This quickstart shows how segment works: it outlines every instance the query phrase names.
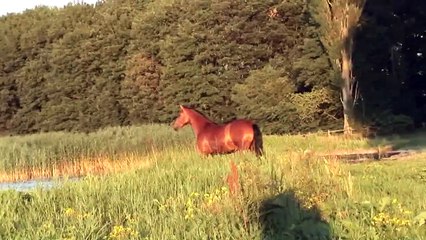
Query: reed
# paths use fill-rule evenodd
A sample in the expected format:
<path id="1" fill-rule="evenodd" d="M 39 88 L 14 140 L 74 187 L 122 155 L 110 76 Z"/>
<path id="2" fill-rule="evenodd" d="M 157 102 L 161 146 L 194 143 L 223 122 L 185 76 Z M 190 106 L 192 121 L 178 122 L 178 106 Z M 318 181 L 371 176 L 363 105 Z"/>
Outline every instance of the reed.
<path id="1" fill-rule="evenodd" d="M 114 159 L 122 159 L 121 155 L 146 155 L 153 152 L 168 148 L 189 144 L 193 138 L 191 131 L 188 129 L 178 134 L 168 127 L 163 125 L 142 125 L 144 126 L 124 127 L 113 127 L 100 130 L 89 134 L 81 133 L 72 133 L 60 132 L 42 133 L 22 136 L 4 137 L 0 138 L 0 172 L 4 174 L 14 170 L 27 171 L 34 168 L 38 171 L 53 171 L 59 168 L 67 169 L 76 166 L 81 165 L 79 161 L 88 161 L 101 158 L 113 160 Z"/>

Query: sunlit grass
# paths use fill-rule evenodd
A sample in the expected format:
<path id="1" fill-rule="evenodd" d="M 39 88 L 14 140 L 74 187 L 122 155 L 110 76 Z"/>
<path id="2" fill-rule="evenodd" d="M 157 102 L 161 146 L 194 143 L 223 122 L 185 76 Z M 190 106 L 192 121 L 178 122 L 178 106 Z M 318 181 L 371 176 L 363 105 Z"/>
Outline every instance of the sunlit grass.
<path id="1" fill-rule="evenodd" d="M 28 166 L 0 172 L 0 182 L 12 182 L 29 180 L 34 179 L 56 179 L 66 177 L 80 177 L 88 175 L 100 175 L 124 172 L 130 169 L 135 169 L 148 167 L 152 162 L 152 158 L 149 156 L 130 154 L 123 154 L 121 155 L 117 155 L 113 158 L 102 156 L 78 159 L 72 159 L 72 161 L 62 161 L 58 163 L 53 163 L 47 166 L 34 167 Z"/>
<path id="2" fill-rule="evenodd" d="M 169 126 L 155 125 L 146 125 L 137 127 L 116 127 L 104 129 L 97 132 L 87 134 L 81 133 L 73 133 L 57 132 L 0 138 L 0 182 L 38 178 L 47 178 L 61 176 L 82 176 L 93 173 L 99 174 L 119 171 L 123 168 L 127 168 L 134 165 L 138 165 L 140 161 L 146 161 L 146 156 L 155 152 L 187 145 L 191 143 L 194 137 L 190 129 L 186 129 L 177 134 Z"/>
<path id="3" fill-rule="evenodd" d="M 102 175 L 91 171 L 80 181 L 68 181 L 53 189 L 38 188 L 28 193 L 12 191 L 0 191 L 0 214 L 2 221 L 0 225 L 0 239 L 249 239 L 372 239 L 426 239 L 426 218 L 423 213 L 426 209 L 426 154 L 420 154 L 399 160 L 354 164 L 345 164 L 333 159 L 329 159 L 313 154 L 317 152 L 375 147 L 378 143 L 372 143 L 365 139 L 347 139 L 315 135 L 301 136 L 264 136 L 266 156 L 258 160 L 252 153 L 240 153 L 211 157 L 202 157 L 195 151 L 190 131 L 184 132 L 170 132 L 167 138 L 174 139 L 175 145 L 148 152 L 135 152 L 131 150 L 126 154 L 103 155 L 103 161 L 114 155 L 111 165 L 130 161 L 118 173 Z M 104 164 L 101 160 L 98 165 L 108 165 L 108 161 Z M 130 165 L 131 161 L 142 165 Z"/>
<path id="4" fill-rule="evenodd" d="M 187 128 L 179 132 L 173 131 L 169 126 L 159 125 L 147 125 L 136 127 L 116 127 L 104 129 L 90 134 L 57 132 L 0 138 L 0 182 L 69 176 L 84 176 L 88 174 L 99 174 L 117 172 L 126 167 L 135 166 L 148 159 L 145 156 L 166 151 L 178 151 L 183 148 L 195 150 L 194 143 L 195 139 L 191 129 Z M 266 154 L 290 155 L 296 153 L 330 152 L 336 149 L 351 149 L 368 148 L 370 143 L 364 139 L 360 138 L 343 139 L 335 136 L 326 136 L 318 134 L 305 135 L 265 136 L 265 144 L 270 146 L 275 150 Z"/>

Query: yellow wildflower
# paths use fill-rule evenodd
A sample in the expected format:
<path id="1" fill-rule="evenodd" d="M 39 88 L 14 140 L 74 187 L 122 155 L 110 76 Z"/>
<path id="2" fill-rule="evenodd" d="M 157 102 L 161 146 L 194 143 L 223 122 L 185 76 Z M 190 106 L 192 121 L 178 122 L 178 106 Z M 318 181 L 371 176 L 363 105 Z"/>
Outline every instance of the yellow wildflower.
<path id="1" fill-rule="evenodd" d="M 66 208 L 64 212 L 64 213 L 66 216 L 70 216 L 74 214 L 75 213 L 74 209 L 70 208 Z"/>
<path id="2" fill-rule="evenodd" d="M 116 225 L 118 226 L 114 226 L 109 236 L 112 239 L 125 239 L 134 238 L 138 236 L 138 234 L 136 231 L 129 227 L 125 227 L 121 225 Z"/>
<path id="3" fill-rule="evenodd" d="M 413 212 L 409 210 L 404 210 L 403 213 L 407 215 L 411 214 Z"/>
<path id="4" fill-rule="evenodd" d="M 195 198 L 199 196 L 200 194 L 197 192 L 192 192 L 190 196 L 190 197 L 194 197 Z"/>

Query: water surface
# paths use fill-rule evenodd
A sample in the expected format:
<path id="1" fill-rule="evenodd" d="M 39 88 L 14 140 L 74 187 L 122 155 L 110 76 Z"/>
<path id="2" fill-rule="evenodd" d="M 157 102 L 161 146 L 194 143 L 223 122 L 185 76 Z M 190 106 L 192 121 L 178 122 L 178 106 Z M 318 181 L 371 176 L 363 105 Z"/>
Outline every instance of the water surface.
<path id="1" fill-rule="evenodd" d="M 61 185 L 59 184 L 65 181 L 50 179 L 46 179 L 44 180 L 33 180 L 17 182 L 12 182 L 0 183 L 0 191 L 5 190 L 27 191 L 33 190 L 37 187 L 41 187 L 46 189 L 50 189 Z M 70 181 L 74 181 L 79 179 L 77 178 L 71 178 L 66 180 Z"/>

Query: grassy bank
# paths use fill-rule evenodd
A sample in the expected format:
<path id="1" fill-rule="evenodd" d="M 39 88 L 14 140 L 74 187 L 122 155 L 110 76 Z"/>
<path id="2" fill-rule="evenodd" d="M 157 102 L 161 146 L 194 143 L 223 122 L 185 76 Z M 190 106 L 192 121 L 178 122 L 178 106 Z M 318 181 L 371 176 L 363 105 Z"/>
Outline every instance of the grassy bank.
<path id="1" fill-rule="evenodd" d="M 5 137 L 0 138 L 0 182 L 65 176 L 75 176 L 106 173 L 119 171 L 137 165 L 150 153 L 180 146 L 188 146 L 193 140 L 193 135 L 190 129 L 186 129 L 176 134 L 170 127 L 162 125 L 145 125 L 136 127 L 116 127 L 104 129 L 88 134 L 59 132 L 45 133 L 21 136 Z"/>
<path id="2" fill-rule="evenodd" d="M 316 157 L 315 152 L 325 152 L 340 149 L 356 149 L 388 144 L 385 140 L 372 142 L 362 139 L 325 138 L 317 135 L 301 136 L 265 136 L 266 157 L 260 160 L 248 153 L 202 158 L 195 152 L 191 143 L 185 141 L 190 138 L 190 132 L 167 135 L 168 140 L 181 137 L 185 140 L 176 139 L 174 147 L 133 155 L 138 157 L 140 162 L 146 162 L 145 166 L 131 167 L 123 173 L 105 176 L 90 175 L 79 182 L 67 182 L 62 187 L 49 190 L 40 189 L 27 193 L 8 191 L 0 193 L 0 214 L 2 221 L 0 228 L 0 239 L 263 239 L 359 239 L 426 239 L 425 213 L 426 209 L 426 155 L 420 154 L 399 160 L 346 165 L 335 160 Z"/>

